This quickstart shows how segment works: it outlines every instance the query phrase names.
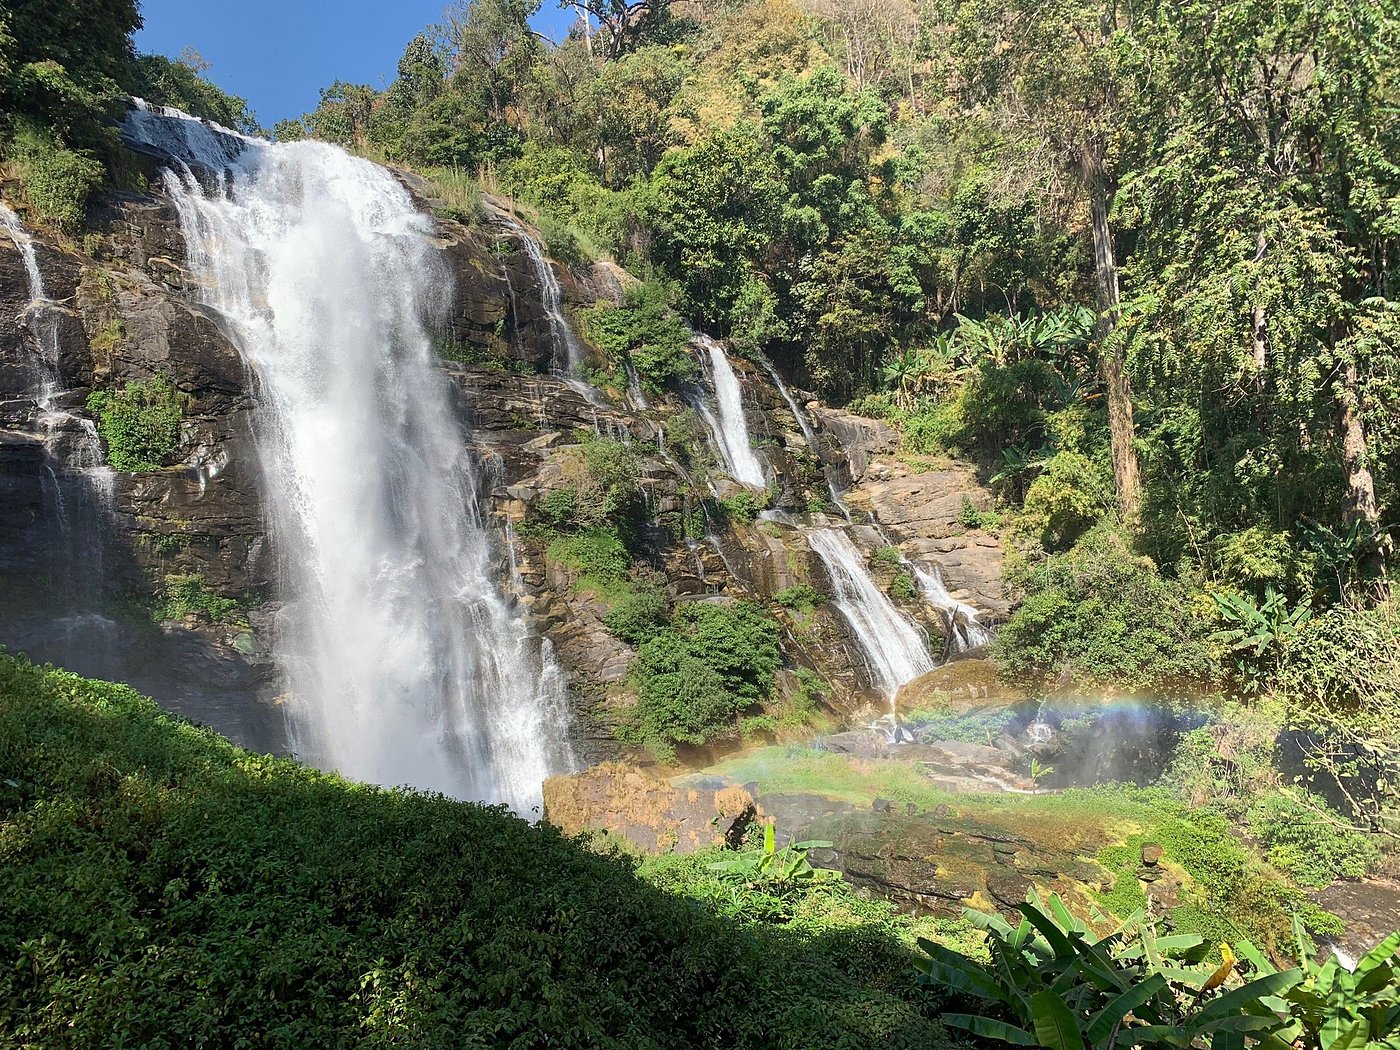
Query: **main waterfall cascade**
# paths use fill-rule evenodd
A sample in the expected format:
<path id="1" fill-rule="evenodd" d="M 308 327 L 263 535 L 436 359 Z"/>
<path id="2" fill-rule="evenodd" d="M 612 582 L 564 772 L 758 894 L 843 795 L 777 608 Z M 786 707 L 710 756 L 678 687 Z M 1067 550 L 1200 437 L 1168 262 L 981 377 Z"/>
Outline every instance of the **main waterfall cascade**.
<path id="1" fill-rule="evenodd" d="M 321 142 L 271 145 L 208 126 L 183 114 L 138 105 L 124 127 L 128 139 L 184 162 L 164 179 L 178 213 L 196 283 L 257 377 L 260 392 L 259 451 L 274 545 L 282 564 L 278 649 L 288 685 L 291 732 L 300 756 L 318 765 L 381 784 L 406 784 L 468 798 L 507 802 L 522 812 L 539 802 L 542 779 L 567 765 L 565 681 L 548 644 L 539 642 L 503 596 L 497 579 L 504 559 L 481 517 L 476 473 L 446 379 L 436 366 L 429 321 L 442 310 L 449 277 L 430 241 L 432 225 L 388 170 Z"/>

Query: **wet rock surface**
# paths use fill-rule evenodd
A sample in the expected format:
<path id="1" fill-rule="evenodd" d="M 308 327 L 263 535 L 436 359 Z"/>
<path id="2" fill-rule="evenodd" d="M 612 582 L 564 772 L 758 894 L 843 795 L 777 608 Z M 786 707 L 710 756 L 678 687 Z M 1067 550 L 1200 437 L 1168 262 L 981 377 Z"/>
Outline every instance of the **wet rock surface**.
<path id="1" fill-rule="evenodd" d="M 1099 880 L 1103 874 L 1096 864 L 1080 860 L 1069 852 L 951 812 L 907 813 L 894 807 L 865 809 L 813 795 L 758 795 L 759 815 L 773 818 L 782 835 L 791 841 L 816 840 L 833 842 L 832 848 L 814 849 L 809 856 L 814 864 L 839 870 L 847 880 L 911 910 L 957 915 L 965 905 L 1007 910 L 1022 902 L 1032 885 L 1072 899 L 1081 895 L 1082 883 Z"/>
<path id="2" fill-rule="evenodd" d="M 977 529 L 970 530 L 962 523 L 965 501 L 978 511 L 992 510 L 992 495 L 978 480 L 971 466 L 950 463 L 922 471 L 888 457 L 873 459 L 847 498 L 850 505 L 875 516 L 909 559 L 936 564 L 952 597 L 975 607 L 989 623 L 1005 618 L 1010 608 L 1002 583 L 1002 548 L 999 536 Z"/>
<path id="3" fill-rule="evenodd" d="M 261 750 L 286 749 L 273 630 L 278 566 L 268 537 L 257 454 L 258 382 L 214 316 L 197 304 L 200 290 L 188 272 L 179 220 L 154 161 L 142 157 L 151 192 L 109 192 L 92 208 L 82 250 L 35 231 L 36 248 L 58 333 L 61 405 L 78 425 L 89 393 L 160 375 L 169 376 L 185 406 L 178 457 L 169 467 L 138 474 L 116 473 L 103 529 L 100 600 L 68 607 L 52 539 L 44 480 L 56 457 L 36 425 L 34 340 L 25 323 L 29 294 L 21 255 L 0 237 L 0 569 L 0 587 L 15 597 L 0 614 L 0 642 L 100 675 L 131 681 L 168 705 Z M 811 667 L 827 684 L 821 703 L 843 720 L 869 702 L 868 675 L 845 619 L 828 603 L 798 611 L 776 604 L 772 596 L 798 584 L 829 585 L 801 530 L 772 521 L 708 522 L 705 539 L 679 538 L 710 491 L 667 447 L 665 428 L 690 405 L 673 393 L 640 410 L 623 391 L 593 391 L 551 372 L 557 348 L 520 224 L 489 200 L 482 220 L 468 227 L 444 212 L 424 182 L 400 172 L 401 180 L 425 205 L 436 208 L 444 296 L 440 351 L 461 408 L 464 432 L 478 453 L 484 512 L 505 529 L 527 522 L 537 501 L 563 485 L 582 433 L 628 441 L 638 454 L 638 479 L 651 519 L 640 540 L 639 563 L 675 601 L 742 597 L 764 602 L 781 623 L 788 671 Z M 612 729 L 631 701 L 626 675 L 634 653 L 603 624 L 607 608 L 536 540 L 504 532 L 499 579 L 570 672 L 576 755 L 585 762 L 624 755 Z M 887 424 L 824 408 L 800 390 L 785 397 L 762 367 L 734 358 L 742 383 L 745 415 L 777 508 L 803 515 L 828 497 L 828 483 L 878 482 L 897 441 Z M 609 263 L 553 267 L 566 312 L 622 296 L 631 278 Z M 198 614 L 178 623 L 153 622 L 169 578 L 193 578 L 212 596 L 237 600 L 240 608 L 223 624 Z M 937 650 L 944 626 L 931 609 L 909 601 L 904 614 L 920 622 Z M 886 544 L 878 530 L 858 525 L 851 534 L 868 556 Z M 59 623 L 80 613 L 93 616 L 77 633 Z M 741 489 L 720 478 L 715 492 L 730 496 Z M 879 583 L 889 587 L 895 571 L 885 565 Z M 942 503 L 962 505 L 949 487 Z"/>

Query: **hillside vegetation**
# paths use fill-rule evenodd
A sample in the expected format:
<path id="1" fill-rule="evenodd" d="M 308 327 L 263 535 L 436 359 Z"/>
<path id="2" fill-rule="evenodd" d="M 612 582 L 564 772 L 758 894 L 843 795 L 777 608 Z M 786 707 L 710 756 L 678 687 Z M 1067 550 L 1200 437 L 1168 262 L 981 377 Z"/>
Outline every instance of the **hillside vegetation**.
<path id="1" fill-rule="evenodd" d="M 791 922 L 754 922 L 697 860 L 679 860 L 661 869 L 660 880 L 690 893 L 722 892 L 730 911 L 651 886 L 622 858 L 603 856 L 499 809 L 356 784 L 283 760 L 244 752 L 210 731 L 168 715 L 127 687 L 86 680 L 0 653 L 0 959 L 0 1032 L 9 1046 L 638 1046 L 792 1047 L 939 1046 L 941 1031 L 921 1014 L 911 976 L 911 955 L 887 909 L 831 888 L 815 895 Z"/>

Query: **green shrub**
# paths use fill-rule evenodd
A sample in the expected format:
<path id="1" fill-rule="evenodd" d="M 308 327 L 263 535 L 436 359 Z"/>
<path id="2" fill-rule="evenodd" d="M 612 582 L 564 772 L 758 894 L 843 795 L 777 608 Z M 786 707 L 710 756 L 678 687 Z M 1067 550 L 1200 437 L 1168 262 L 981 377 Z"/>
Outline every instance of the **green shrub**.
<path id="1" fill-rule="evenodd" d="M 903 565 L 904 560 L 897 547 L 890 545 L 880 548 L 872 557 L 872 562 L 878 565 L 898 568 Z"/>
<path id="2" fill-rule="evenodd" d="M 1339 784 L 1355 803 L 1354 819 L 1397 823 L 1397 787 L 1400 782 L 1400 607 L 1392 600 L 1368 609 L 1334 607 L 1304 622 L 1282 648 L 1271 684 L 1272 696 L 1283 705 L 1288 724 L 1299 731 L 1308 765 L 1321 786 Z"/>
<path id="3" fill-rule="evenodd" d="M 559 537 L 549 544 L 548 555 L 550 559 L 566 566 L 579 574 L 579 587 L 605 588 L 624 579 L 630 564 L 630 555 L 615 529 L 592 529 L 573 535 Z"/>
<path id="4" fill-rule="evenodd" d="M 898 601 L 911 601 L 918 597 L 919 591 L 914 578 L 911 574 L 905 571 L 900 571 L 894 578 L 889 589 L 890 596 Z"/>
<path id="5" fill-rule="evenodd" d="M 575 523 L 581 526 L 627 525 L 639 509 L 641 498 L 638 482 L 639 464 L 635 451 L 623 442 L 585 432 L 581 437 L 583 456 L 583 475 L 575 486 Z"/>
<path id="6" fill-rule="evenodd" d="M 157 618 L 161 620 L 179 620 L 190 615 L 203 615 L 215 623 L 230 619 L 239 608 L 239 602 L 235 599 L 216 595 L 207 589 L 203 576 L 199 574 L 173 574 L 165 576 L 162 599 L 156 610 Z"/>
<path id="7" fill-rule="evenodd" d="M 544 824 L 534 826 L 498 808 L 357 784 L 282 759 L 244 752 L 213 732 L 167 714 L 126 687 L 89 681 L 0 654 L 0 952 L 11 963 L 0 968 L 0 1041 L 14 1046 L 532 1046 L 548 1034 L 561 1045 L 765 1048 L 779 1032 L 789 1048 L 943 1047 L 942 1029 L 924 1017 L 907 982 L 906 921 L 844 888 L 826 887 L 790 901 L 788 918 L 762 919 L 761 901 L 738 902 L 705 867 L 712 856 L 655 859 L 644 882 L 621 856 L 599 856 Z"/>
<path id="8" fill-rule="evenodd" d="M 1250 831 L 1262 844 L 1269 860 L 1302 886 L 1322 888 L 1338 878 L 1360 879 L 1379 859 L 1379 849 L 1370 838 L 1354 829 L 1337 813 L 1316 796 L 1299 798 L 1284 794 L 1271 794 L 1258 800 L 1249 810 L 1246 818 Z"/>
<path id="9" fill-rule="evenodd" d="M 689 602 L 677 608 L 672 625 L 657 632 L 641 646 L 630 674 L 639 699 L 619 732 L 624 740 L 649 746 L 661 756 L 671 755 L 676 743 L 702 744 L 711 737 L 732 731 L 739 713 L 770 694 L 774 675 L 781 662 L 778 624 L 752 603 Z"/>
<path id="10" fill-rule="evenodd" d="M 906 415 L 900 422 L 902 451 L 918 455 L 947 455 L 961 452 L 965 443 L 966 427 L 960 400 L 950 399 L 935 404 L 931 407 Z"/>
<path id="11" fill-rule="evenodd" d="M 695 363 L 689 347 L 692 333 L 674 309 L 670 290 L 660 282 L 648 281 L 627 290 L 622 306 L 601 302 L 583 313 L 584 330 L 589 341 L 612 360 L 629 360 L 638 374 L 645 389 L 655 394 L 678 386 L 695 375 Z"/>
<path id="12" fill-rule="evenodd" d="M 605 625 L 614 635 L 633 646 L 641 645 L 657 635 L 669 623 L 669 610 L 664 592 L 654 588 L 638 589 L 621 597 L 615 602 L 604 618 Z"/>
<path id="13" fill-rule="evenodd" d="M 1057 452 L 1046 462 L 1042 471 L 1029 485 L 1017 525 L 1020 530 L 1036 534 L 1042 546 L 1049 551 L 1065 550 L 1109 512 L 1113 504 L 1113 483 L 1108 470 L 1078 452 Z"/>
<path id="14" fill-rule="evenodd" d="M 92 391 L 86 405 L 95 418 L 112 466 L 118 470 L 136 472 L 157 470 L 168 464 L 178 451 L 184 399 L 167 376 L 157 375 L 149 379 L 128 381 L 121 389 L 113 391 Z"/>
<path id="15" fill-rule="evenodd" d="M 747 490 L 741 490 L 717 501 L 725 521 L 748 524 L 753 522 L 761 511 L 767 508 L 769 499 L 766 493 L 757 493 Z"/>
<path id="16" fill-rule="evenodd" d="M 556 529 L 563 528 L 572 523 L 576 513 L 578 500 L 577 493 L 573 487 L 565 486 L 546 493 L 536 501 L 532 509 L 549 526 Z"/>
<path id="17" fill-rule="evenodd" d="M 782 589 L 775 593 L 773 597 L 776 602 L 786 608 L 798 611 L 809 612 L 826 599 L 826 595 L 822 594 L 809 584 L 799 583 L 790 587 Z"/>
<path id="18" fill-rule="evenodd" d="M 26 200 L 41 218 L 69 232 L 76 231 L 83 221 L 89 196 L 101 184 L 105 171 L 100 161 L 90 153 L 71 150 L 62 146 L 50 132 L 38 125 L 22 122 L 17 129 L 9 151 L 11 158 L 18 162 Z"/>
<path id="19" fill-rule="evenodd" d="M 1062 673 L 1076 684 L 1175 693 L 1209 680 L 1214 666 L 1205 639 L 1209 628 L 1185 585 L 1162 578 L 1152 560 L 1133 554 L 1119 533 L 1101 526 L 1087 534 L 1070 550 L 1016 572 L 1014 581 L 1025 591 L 1025 600 L 999 632 L 993 650 L 1004 671 L 1014 679 L 1034 684 Z"/>

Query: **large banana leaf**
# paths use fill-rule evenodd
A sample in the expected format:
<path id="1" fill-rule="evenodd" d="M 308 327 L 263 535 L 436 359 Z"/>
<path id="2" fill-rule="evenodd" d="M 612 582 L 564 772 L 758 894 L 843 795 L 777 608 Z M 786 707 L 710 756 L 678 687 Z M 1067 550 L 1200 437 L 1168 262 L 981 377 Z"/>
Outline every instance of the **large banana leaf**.
<path id="1" fill-rule="evenodd" d="M 967 1031 L 977 1036 L 1013 1045 L 1034 1047 L 1039 1045 L 1035 1036 L 1025 1030 L 1003 1022 L 980 1016 L 961 1014 L 944 1014 L 941 1019 L 946 1026 Z"/>
<path id="2" fill-rule="evenodd" d="M 1114 1026 L 1164 992 L 1169 994 L 1169 985 L 1166 979 L 1158 974 L 1154 974 L 1135 987 L 1128 990 L 1109 1002 L 1091 1021 L 1086 1032 L 1089 1042 L 1096 1046 L 1106 1040 Z M 1146 1017 L 1145 1020 L 1158 1020 L 1158 1017 Z"/>
<path id="3" fill-rule="evenodd" d="M 1084 1050 L 1084 1041 L 1077 1019 L 1062 999 L 1052 991 L 1043 991 L 1031 996 L 1031 1008 L 1035 1034 L 1040 1046 L 1052 1050 Z"/>

